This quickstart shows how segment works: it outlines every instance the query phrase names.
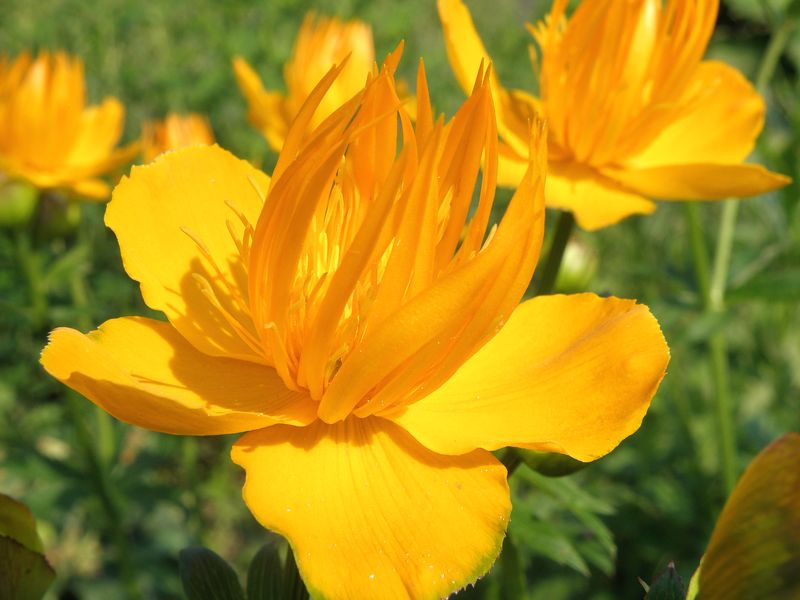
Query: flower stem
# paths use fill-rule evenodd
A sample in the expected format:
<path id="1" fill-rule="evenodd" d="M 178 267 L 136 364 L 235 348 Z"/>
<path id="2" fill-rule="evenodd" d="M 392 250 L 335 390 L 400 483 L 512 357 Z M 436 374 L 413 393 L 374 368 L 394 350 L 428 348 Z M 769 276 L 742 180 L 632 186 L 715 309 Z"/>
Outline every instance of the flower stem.
<path id="1" fill-rule="evenodd" d="M 572 213 L 568 211 L 562 211 L 559 215 L 554 234 L 549 250 L 548 255 L 539 279 L 534 285 L 534 291 L 533 295 L 542 295 L 551 293 L 555 285 L 557 277 L 563 258 L 566 247 L 575 225 L 575 219 Z"/>
<path id="2" fill-rule="evenodd" d="M 691 232 L 696 274 L 706 314 L 722 314 L 725 309 L 725 295 L 729 272 L 735 230 L 739 209 L 739 199 L 730 199 L 723 206 L 712 271 L 709 280 L 708 265 L 699 221 L 695 208 L 687 204 L 687 214 Z M 720 454 L 725 491 L 729 494 L 735 485 L 738 472 L 736 457 L 736 440 L 732 405 L 729 387 L 728 347 L 724 330 L 718 330 L 712 334 L 709 344 L 714 385 Z M 780 58 L 796 26 L 796 18 L 789 17 L 777 28 L 771 38 L 760 64 L 755 83 L 757 89 L 763 94 L 772 79 Z"/>
<path id="3" fill-rule="evenodd" d="M 735 485 L 737 476 L 735 431 L 728 385 L 727 343 L 723 329 L 711 334 L 709 341 L 715 410 L 717 423 L 717 434 L 722 478 L 726 495 L 732 490 Z M 692 203 L 686 203 L 685 207 L 695 274 L 704 312 L 708 315 L 722 312 L 725 304 L 713 301 L 713 289 L 713 283 L 719 281 L 723 257 L 726 267 L 729 256 L 720 255 L 718 243 L 714 275 L 709 275 L 709 262 L 697 206 Z M 732 226 L 736 224 L 723 218 L 719 241 L 732 236 Z M 725 271 L 722 276 L 722 295 L 724 296 Z"/>

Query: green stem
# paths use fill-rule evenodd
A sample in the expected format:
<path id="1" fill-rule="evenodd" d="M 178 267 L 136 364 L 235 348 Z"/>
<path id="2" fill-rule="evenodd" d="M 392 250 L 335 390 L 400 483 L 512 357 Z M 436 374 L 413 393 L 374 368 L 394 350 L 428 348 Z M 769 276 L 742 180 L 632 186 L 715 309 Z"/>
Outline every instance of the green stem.
<path id="1" fill-rule="evenodd" d="M 736 443 L 728 381 L 727 346 L 724 331 L 720 330 L 712 333 L 709 343 L 711 358 L 712 379 L 714 384 L 714 399 L 721 470 L 721 474 L 726 494 L 730 493 L 735 485 L 737 473 L 736 462 Z M 685 207 L 696 280 L 705 314 L 721 312 L 723 305 L 715 305 L 712 300 L 712 281 L 716 281 L 717 277 L 709 277 L 709 262 L 697 206 L 686 202 Z M 720 263 L 716 259 L 715 266 Z"/>
<path id="2" fill-rule="evenodd" d="M 562 211 L 559 216 L 551 245 L 539 279 L 534 286 L 534 295 L 544 295 L 552 292 L 556 282 L 557 277 L 563 258 L 566 247 L 575 225 L 575 219 L 572 213 L 567 211 Z"/>
<path id="3" fill-rule="evenodd" d="M 500 460 L 507 470 L 507 477 L 510 477 L 521 464 L 522 460 L 516 449 L 512 447 L 507 447 L 504 451 L 500 458 Z"/>
<path id="4" fill-rule="evenodd" d="M 729 385 L 729 366 L 728 347 L 724 330 L 717 330 L 711 337 L 709 343 L 711 355 L 722 472 L 726 492 L 730 493 L 735 485 L 738 473 L 736 454 L 736 437 Z M 734 199 L 726 201 L 723 207 L 713 266 L 709 282 L 707 259 L 695 258 L 696 272 L 706 312 L 710 314 L 719 314 L 725 311 L 725 296 L 730 266 L 734 236 L 739 209 L 739 200 Z M 755 83 L 760 93 L 764 94 L 774 74 L 781 56 L 796 26 L 796 18 L 789 17 L 777 28 L 771 38 L 760 64 Z M 690 226 L 694 231 L 692 235 L 703 239 L 698 219 L 690 217 Z"/>
<path id="5" fill-rule="evenodd" d="M 48 309 L 46 292 L 42 275 L 40 258 L 33 250 L 30 231 L 16 232 L 16 243 L 17 259 L 24 275 L 27 286 L 31 309 L 31 323 L 33 328 L 36 332 L 45 325 Z"/>

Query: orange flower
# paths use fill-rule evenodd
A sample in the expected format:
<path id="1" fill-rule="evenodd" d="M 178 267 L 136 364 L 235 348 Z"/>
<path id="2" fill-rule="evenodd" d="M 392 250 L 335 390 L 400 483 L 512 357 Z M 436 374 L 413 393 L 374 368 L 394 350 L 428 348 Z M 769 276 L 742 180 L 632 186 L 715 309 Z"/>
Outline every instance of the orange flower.
<path id="1" fill-rule="evenodd" d="M 138 281 L 148 306 L 165 312 L 169 323 L 142 318 L 115 318 L 88 335 L 69 329 L 55 329 L 41 359 L 48 372 L 122 420 L 157 431 L 196 435 L 247 432 L 234 445 L 231 458 L 246 470 L 244 501 L 262 525 L 287 537 L 313 598 L 444 597 L 484 574 L 499 553 L 511 508 L 505 468 L 489 452 L 507 445 L 562 452 L 587 462 L 608 452 L 638 428 L 665 370 L 669 354 L 657 323 L 646 308 L 631 301 L 590 295 L 541 297 L 519 304 L 539 255 L 543 232 L 545 145 L 540 123 L 533 126 L 529 167 L 498 226 L 489 228 L 499 141 L 488 80 L 480 73 L 473 92 L 451 121 L 433 120 L 423 69 L 418 76 L 418 116 L 415 126 L 400 100 L 392 73 L 397 54 L 361 90 L 314 129 L 308 129 L 315 111 L 342 68 L 330 72 L 312 92 L 291 127 L 271 178 L 215 146 L 177 150 L 133 171 L 116 189 L 105 219 L 118 238 L 126 271 Z M 469 211 L 482 162 L 484 167 L 474 210 Z"/>
<path id="2" fill-rule="evenodd" d="M 538 99 L 521 90 L 505 90 L 495 77 L 492 88 L 498 101 L 499 127 L 503 141 L 498 180 L 504 185 L 517 185 L 526 167 L 527 124 L 535 112 L 545 115 L 549 130 L 549 167 L 546 195 L 548 206 L 572 211 L 583 229 L 597 229 L 614 223 L 634 213 L 652 213 L 656 206 L 649 198 L 699 200 L 755 195 L 787 185 L 789 179 L 752 164 L 741 164 L 751 152 L 764 121 L 765 106 L 761 97 L 740 73 L 722 62 L 702 60 L 716 20 L 718 0 L 582 0 L 570 18 L 565 17 L 567 0 L 555 0 L 548 18 L 530 29 L 538 45 L 540 58 L 533 58 L 541 95 Z M 450 61 L 462 87 L 467 91 L 480 62 L 489 58 L 462 0 L 438 0 Z"/>
<path id="3" fill-rule="evenodd" d="M 0 57 L 0 170 L 11 177 L 25 179 L 42 189 L 62 188 L 91 199 L 105 199 L 111 189 L 98 177 L 130 161 L 137 152 L 137 144 L 114 149 L 122 133 L 124 109 L 116 98 L 107 98 L 99 105 L 86 107 L 83 65 L 80 59 L 58 52 L 51 54 L 43 52 L 34 60 L 26 52 L 12 61 Z"/>
<path id="4" fill-rule="evenodd" d="M 280 151 L 290 126 L 310 93 L 332 66 L 346 62 L 339 76 L 321 101 L 311 123 L 315 127 L 343 103 L 361 90 L 375 63 L 375 56 L 372 32 L 367 24 L 357 20 L 343 22 L 335 18 L 318 18 L 311 12 L 305 18 L 300 28 L 291 57 L 284 67 L 284 75 L 287 91 L 285 95 L 279 92 L 265 90 L 258 75 L 243 58 L 237 57 L 234 61 L 234 68 L 239 86 L 248 103 L 248 118 L 253 125 L 260 130 L 275 151 Z"/>
<path id="5" fill-rule="evenodd" d="M 210 145 L 214 143 L 214 136 L 207 119 L 202 115 L 192 113 L 185 115 L 171 113 L 162 121 L 152 121 L 145 124 L 142 137 L 143 151 L 143 158 L 145 162 L 150 162 L 165 151 L 198 145 Z"/>

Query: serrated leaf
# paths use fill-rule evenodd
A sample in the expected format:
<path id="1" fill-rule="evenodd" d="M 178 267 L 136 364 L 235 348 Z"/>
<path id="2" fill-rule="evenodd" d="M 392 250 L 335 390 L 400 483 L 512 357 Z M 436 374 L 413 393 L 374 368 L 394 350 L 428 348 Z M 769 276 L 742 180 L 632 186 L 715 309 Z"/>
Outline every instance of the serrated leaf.
<path id="1" fill-rule="evenodd" d="M 589 463 L 582 462 L 560 453 L 543 452 L 521 449 L 514 449 L 527 467 L 543 475 L 550 477 L 559 477 L 569 475 L 585 468 Z"/>
<path id="2" fill-rule="evenodd" d="M 282 600 L 283 568 L 279 550 L 279 545 L 274 541 L 266 544 L 259 550 L 251 562 L 248 570 L 247 581 L 247 600 Z"/>
<path id="3" fill-rule="evenodd" d="M 674 563 L 670 562 L 667 567 L 651 585 L 646 596 L 646 600 L 684 600 L 686 596 L 686 588 L 682 579 L 675 568 Z"/>
<path id="4" fill-rule="evenodd" d="M 747 469 L 729 498 L 716 525 L 700 569 L 697 599 L 702 600 L 720 600 L 732 598 L 746 598 L 750 600 L 786 600 L 800 598 L 800 434 L 790 433 L 776 441 L 758 455 Z"/>
<path id="5" fill-rule="evenodd" d="M 562 565 L 569 567 L 587 577 L 590 572 L 588 566 L 570 540 L 555 526 L 542 522 L 529 521 L 523 524 L 519 522 L 514 529 L 514 536 L 526 551 L 542 556 Z"/>
<path id="6" fill-rule="evenodd" d="M 15 540 L 32 551 L 42 554 L 44 550 L 41 540 L 37 532 L 35 520 L 29 508 L 24 504 L 4 494 L 0 494 L 0 534 Z"/>
<path id="7" fill-rule="evenodd" d="M 0 534 L 0 600 L 40 600 L 47 590 L 55 577 L 55 573 L 42 553 L 35 552 L 18 541 Z"/>
<path id="8" fill-rule="evenodd" d="M 180 551 L 179 560 L 180 575 L 183 586 L 184 592 L 189 600 L 245 600 L 244 592 L 232 567 L 213 551 L 202 547 L 191 547 Z"/>

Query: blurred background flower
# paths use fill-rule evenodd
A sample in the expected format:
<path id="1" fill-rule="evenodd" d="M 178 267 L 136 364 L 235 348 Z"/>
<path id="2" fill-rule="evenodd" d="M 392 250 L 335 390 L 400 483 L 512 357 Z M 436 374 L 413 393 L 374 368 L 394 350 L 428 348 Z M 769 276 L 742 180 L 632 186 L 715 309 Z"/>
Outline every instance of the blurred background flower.
<path id="1" fill-rule="evenodd" d="M 184 114 L 169 113 L 166 118 L 160 121 L 149 121 L 144 124 L 142 135 L 142 156 L 145 163 L 150 162 L 163 152 L 196 145 L 209 145 L 214 143 L 215 139 L 208 120 L 205 116 L 196 113 Z"/>
<path id="2" fill-rule="evenodd" d="M 50 53 L 42 51 L 36 58 L 25 52 L 12 60 L 4 56 L 0 61 L 0 170 L 9 177 L 27 180 L 41 189 L 63 189 L 85 198 L 99 200 L 106 199 L 111 189 L 100 177 L 130 161 L 137 151 L 135 143 L 123 148 L 115 148 L 122 133 L 125 109 L 117 99 L 108 96 L 101 104 L 86 106 L 83 60 L 61 52 Z"/>

